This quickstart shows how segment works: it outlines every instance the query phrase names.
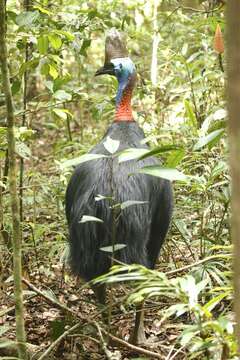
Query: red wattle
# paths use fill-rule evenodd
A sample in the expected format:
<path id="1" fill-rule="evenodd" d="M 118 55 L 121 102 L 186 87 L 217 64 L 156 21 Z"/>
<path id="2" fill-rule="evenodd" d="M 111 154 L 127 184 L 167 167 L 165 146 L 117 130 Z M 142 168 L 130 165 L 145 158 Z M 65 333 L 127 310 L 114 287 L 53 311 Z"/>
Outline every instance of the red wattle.
<path id="1" fill-rule="evenodd" d="M 116 109 L 115 117 L 115 121 L 134 121 L 132 113 L 131 103 L 132 91 L 131 89 L 127 89 L 124 93 L 120 102 L 117 106 Z"/>

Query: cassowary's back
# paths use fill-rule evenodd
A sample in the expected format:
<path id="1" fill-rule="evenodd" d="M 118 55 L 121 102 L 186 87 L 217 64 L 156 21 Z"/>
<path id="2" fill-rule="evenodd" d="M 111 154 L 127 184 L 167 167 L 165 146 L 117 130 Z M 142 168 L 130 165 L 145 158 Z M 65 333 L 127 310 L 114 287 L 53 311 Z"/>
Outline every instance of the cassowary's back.
<path id="1" fill-rule="evenodd" d="M 115 253 L 115 257 L 125 263 L 138 263 L 150 267 L 154 266 L 169 225 L 172 209 L 172 191 L 169 181 L 146 175 L 140 174 L 129 175 L 144 166 L 157 164 L 159 162 L 154 158 L 149 158 L 139 161 L 131 160 L 119 164 L 117 157 L 109 157 L 95 160 L 79 165 L 76 169 L 68 185 L 66 196 L 66 213 L 69 225 L 70 241 L 70 264 L 73 272 L 87 280 L 91 279 L 108 271 L 111 263 L 110 254 L 101 250 L 102 247 L 111 246 L 113 240 L 112 235 L 113 223 L 111 205 L 111 200 L 107 199 L 96 201 L 95 196 L 100 195 L 114 197 L 114 202 L 119 204 L 129 200 L 143 201 L 147 203 L 130 206 L 122 210 L 116 224 L 116 236 L 115 243 L 127 245 Z M 120 122 L 112 124 L 104 138 L 90 153 L 109 154 L 103 145 L 107 136 L 120 142 L 119 150 L 134 147 L 148 147 L 140 143 L 144 138 L 143 132 L 136 122 Z M 102 219 L 104 223 L 94 222 L 79 223 L 83 215 L 89 215 Z"/>

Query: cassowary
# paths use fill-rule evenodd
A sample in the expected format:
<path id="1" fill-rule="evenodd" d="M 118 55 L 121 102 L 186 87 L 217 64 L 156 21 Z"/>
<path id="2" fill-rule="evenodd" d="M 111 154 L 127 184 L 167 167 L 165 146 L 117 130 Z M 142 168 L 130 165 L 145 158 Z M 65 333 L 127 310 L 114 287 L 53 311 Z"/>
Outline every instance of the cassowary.
<path id="1" fill-rule="evenodd" d="M 133 160 L 119 163 L 117 156 L 111 156 L 104 144 L 107 138 L 119 141 L 119 151 L 129 148 L 148 148 L 144 143 L 144 133 L 137 123 L 133 118 L 131 106 L 131 99 L 136 80 L 136 72 L 134 64 L 128 55 L 123 35 L 113 29 L 109 33 L 106 39 L 105 52 L 105 65 L 97 71 L 96 75 L 108 74 L 116 77 L 118 81 L 118 88 L 116 98 L 116 106 L 115 119 L 108 129 L 104 137 L 90 152 L 94 154 L 104 154 L 109 156 L 82 163 L 77 166 L 68 185 L 66 195 L 66 215 L 69 228 L 70 250 L 70 265 L 73 273 L 88 281 L 107 272 L 111 265 L 111 254 L 101 250 L 101 248 L 112 245 L 112 235 L 113 213 L 109 196 L 116 205 L 130 200 L 144 202 L 130 206 L 122 210 L 115 225 L 115 243 L 127 245 L 114 253 L 114 257 L 125 264 L 140 264 L 152 269 L 155 264 L 169 227 L 172 213 L 173 203 L 172 187 L 168 180 L 142 174 L 135 172 L 142 167 L 159 164 L 157 158 L 151 157 L 139 161 Z M 143 321 L 143 313 L 142 309 L 136 313 L 135 327 L 131 339 L 132 343 L 141 343 L 145 341 Z M 93 288 L 100 303 L 105 303 L 105 287 L 101 286 Z M 79 222 L 84 215 L 95 216 L 104 222 Z M 100 194 L 104 198 L 100 201 L 96 201 L 96 197 Z"/>

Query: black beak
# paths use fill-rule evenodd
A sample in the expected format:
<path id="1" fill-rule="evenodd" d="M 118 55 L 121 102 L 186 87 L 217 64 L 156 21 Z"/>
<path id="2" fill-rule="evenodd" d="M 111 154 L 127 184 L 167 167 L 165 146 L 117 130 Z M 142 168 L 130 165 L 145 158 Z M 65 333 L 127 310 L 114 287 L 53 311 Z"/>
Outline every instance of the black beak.
<path id="1" fill-rule="evenodd" d="M 113 64 L 107 64 L 105 65 L 98 70 L 97 71 L 95 74 L 95 76 L 103 75 L 106 74 L 111 75 L 115 75 L 114 68 Z"/>

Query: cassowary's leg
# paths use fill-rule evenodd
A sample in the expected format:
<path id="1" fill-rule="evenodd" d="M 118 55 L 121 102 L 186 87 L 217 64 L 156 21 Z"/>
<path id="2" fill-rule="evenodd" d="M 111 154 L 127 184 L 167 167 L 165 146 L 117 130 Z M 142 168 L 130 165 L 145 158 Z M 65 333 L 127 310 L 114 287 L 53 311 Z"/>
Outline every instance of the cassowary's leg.
<path id="1" fill-rule="evenodd" d="M 133 332 L 131 336 L 130 337 L 130 343 L 137 345 L 138 344 L 142 344 L 146 343 L 146 338 L 144 328 L 144 302 L 140 303 L 142 304 L 136 306 L 136 311 L 135 324 Z"/>
<path id="2" fill-rule="evenodd" d="M 106 286 L 105 284 L 101 284 L 99 285 L 92 285 L 91 287 L 94 292 L 95 295 L 100 306 L 100 308 L 102 316 L 104 322 L 106 322 L 107 318 L 107 314 L 106 311 L 103 310 L 106 305 Z"/>

